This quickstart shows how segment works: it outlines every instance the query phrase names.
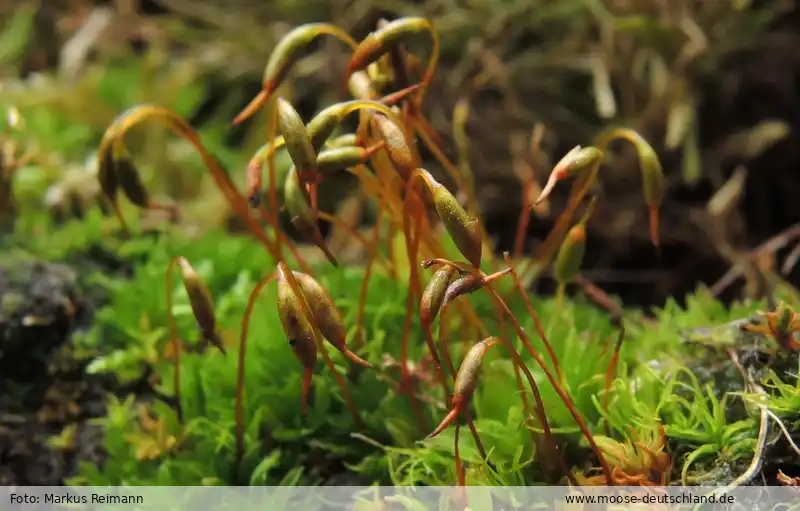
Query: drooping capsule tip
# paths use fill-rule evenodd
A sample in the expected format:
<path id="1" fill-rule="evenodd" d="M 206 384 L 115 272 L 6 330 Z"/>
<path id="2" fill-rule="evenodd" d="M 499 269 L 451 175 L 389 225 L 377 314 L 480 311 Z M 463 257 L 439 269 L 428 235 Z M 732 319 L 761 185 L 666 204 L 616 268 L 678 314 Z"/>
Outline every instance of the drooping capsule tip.
<path id="1" fill-rule="evenodd" d="M 444 418 L 440 424 L 425 438 L 430 439 L 435 437 L 439 435 L 445 429 L 457 418 L 461 411 L 461 407 L 457 405 L 452 408 Z"/>
<path id="2" fill-rule="evenodd" d="M 252 209 L 256 209 L 260 206 L 261 202 L 261 197 L 260 195 L 256 190 L 249 195 L 248 200 L 249 204 Z"/>
<path id="3" fill-rule="evenodd" d="M 355 354 L 346 347 L 345 346 L 342 350 L 343 355 L 351 361 L 356 364 L 369 369 L 373 368 L 372 364 L 362 359 Z"/>
<path id="4" fill-rule="evenodd" d="M 301 403 L 302 411 L 303 415 L 307 417 L 309 414 L 309 406 L 308 399 L 313 373 L 311 369 L 305 368 L 304 371 L 301 392 Z"/>
<path id="5" fill-rule="evenodd" d="M 265 105 L 271 95 L 271 87 L 264 86 L 266 87 L 257 94 L 245 108 L 236 116 L 232 122 L 232 123 L 236 127 L 256 113 L 255 112 Z"/>
<path id="6" fill-rule="evenodd" d="M 387 95 L 382 98 L 380 101 L 388 105 L 394 105 L 399 102 L 411 95 L 418 90 L 424 86 L 424 82 L 420 82 L 400 90 Z"/>
<path id="7" fill-rule="evenodd" d="M 323 251 L 326 258 L 331 264 L 334 268 L 339 268 L 339 264 L 337 259 L 336 258 L 327 248 L 324 248 Z"/>
<path id="8" fill-rule="evenodd" d="M 650 236 L 651 242 L 656 249 L 660 249 L 659 223 L 658 208 L 659 206 L 653 205 L 649 207 L 649 224 Z"/>
<path id="9" fill-rule="evenodd" d="M 544 188 L 536 200 L 532 204 L 531 208 L 536 207 L 542 203 L 550 195 L 556 184 L 560 180 L 559 175 L 554 171 L 550 176 Z"/>
<path id="10" fill-rule="evenodd" d="M 363 160 L 365 161 L 373 156 L 377 152 L 385 146 L 386 144 L 385 140 L 382 140 L 365 148 L 364 147 L 363 156 Z"/>

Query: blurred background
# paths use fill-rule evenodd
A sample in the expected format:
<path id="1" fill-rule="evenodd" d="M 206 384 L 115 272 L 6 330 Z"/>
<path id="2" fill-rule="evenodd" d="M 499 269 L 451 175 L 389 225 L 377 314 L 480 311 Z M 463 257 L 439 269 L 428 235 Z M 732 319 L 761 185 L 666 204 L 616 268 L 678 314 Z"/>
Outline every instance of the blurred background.
<path id="1" fill-rule="evenodd" d="M 744 254 L 782 232 L 781 251 L 768 250 L 758 263 L 779 269 L 790 255 L 800 212 L 800 137 L 800 11 L 793 0 L 438 0 L 419 1 L 378 0 L 120 0 L 107 2 L 78 0 L 0 1 L 0 102 L 9 113 L 3 123 L 4 179 L 0 180 L 0 203 L 6 219 L 25 209 L 57 204 L 57 186 L 93 189 L 84 179 L 103 131 L 117 114 L 136 103 L 154 102 L 175 110 L 197 127 L 206 143 L 238 176 L 252 153 L 267 139 L 264 114 L 234 128 L 230 121 L 260 89 L 264 66 L 276 41 L 296 25 L 312 22 L 333 22 L 361 39 L 381 20 L 420 14 L 432 18 L 441 36 L 442 53 L 438 74 L 427 96 L 425 115 L 442 136 L 451 159 L 457 160 L 452 114 L 458 101 L 470 105 L 466 123 L 467 149 L 485 222 L 500 251 L 514 247 L 522 198 L 520 180 L 533 175 L 532 195 L 537 195 L 554 162 L 576 144 L 587 145 L 603 127 L 623 125 L 637 129 L 660 153 L 669 188 L 662 210 L 662 247 L 659 255 L 649 243 L 640 176 L 634 155 L 626 151 L 601 173 L 598 207 L 590 227 L 585 276 L 632 306 L 660 305 L 669 296 L 681 297 L 701 282 L 714 285 Z M 137 140 L 147 181 L 156 194 L 203 205 L 202 211 L 223 211 L 220 215 L 199 217 L 200 206 L 185 215 L 204 225 L 231 223 L 225 208 L 208 208 L 208 201 L 219 200 L 196 155 L 186 144 L 152 127 Z M 348 54 L 341 43 L 326 39 L 296 68 L 283 91 L 305 119 L 338 99 Z M 569 187 L 561 186 L 548 203 L 534 211 L 524 238 L 526 253 L 542 240 L 562 207 Z M 741 295 L 741 282 L 715 288 L 725 299 Z M 423 39 L 408 49 L 425 60 L 429 43 Z"/>

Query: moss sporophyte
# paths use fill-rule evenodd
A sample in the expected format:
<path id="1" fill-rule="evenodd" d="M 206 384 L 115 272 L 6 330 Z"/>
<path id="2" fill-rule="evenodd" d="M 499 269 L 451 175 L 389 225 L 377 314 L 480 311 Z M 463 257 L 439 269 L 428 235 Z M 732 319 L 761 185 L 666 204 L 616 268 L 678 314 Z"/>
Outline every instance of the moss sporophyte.
<path id="1" fill-rule="evenodd" d="M 659 245 L 658 210 L 666 192 L 662 168 L 654 149 L 635 131 L 621 128 L 602 132 L 593 146 L 573 148 L 556 163 L 538 200 L 526 202 L 526 209 L 547 199 L 561 181 L 574 180 L 565 208 L 546 238 L 524 259 L 496 255 L 485 231 L 469 176 L 447 159 L 445 148 L 425 117 L 423 99 L 434 78 L 439 57 L 439 36 L 429 19 L 409 17 L 383 23 L 360 42 L 332 24 L 314 23 L 294 28 L 277 43 L 265 69 L 263 90 L 235 120 L 237 124 L 269 104 L 271 133 L 244 168 L 245 190 L 240 190 L 218 158 L 207 149 L 194 129 L 173 110 L 142 104 L 123 113 L 108 127 L 98 152 L 99 185 L 121 221 L 120 190 L 138 209 L 155 207 L 122 141 L 130 128 L 147 120 L 162 121 L 197 150 L 226 201 L 270 259 L 250 267 L 247 260 L 236 260 L 238 270 L 261 279 L 242 296 L 218 290 L 215 297 L 185 255 L 172 260 L 167 277 L 168 306 L 172 315 L 173 269 L 178 268 L 202 341 L 221 350 L 180 359 L 187 346 L 170 316 L 170 337 L 175 352 L 172 382 L 179 422 L 187 428 L 202 414 L 220 414 L 230 406 L 205 407 L 206 400 L 224 393 L 225 384 L 208 380 L 236 372 L 234 414 L 202 429 L 222 431 L 217 441 L 220 463 L 235 470 L 232 482 L 243 482 L 243 468 L 262 474 L 280 463 L 262 453 L 265 446 L 281 450 L 280 438 L 308 440 L 323 435 L 313 448 L 354 467 L 352 447 L 343 445 L 343 438 L 393 438 L 398 446 L 384 446 L 379 465 L 416 483 L 472 484 L 520 482 L 510 474 L 556 483 L 664 485 L 677 459 L 668 441 L 678 435 L 715 445 L 731 445 L 746 428 L 729 424 L 726 417 L 686 410 L 676 383 L 650 366 L 684 347 L 633 313 L 614 320 L 565 294 L 570 287 L 587 280 L 581 273 L 597 197 L 589 198 L 612 139 L 632 142 L 639 159 L 652 243 Z M 280 88 L 309 46 L 324 34 L 339 40 L 352 51 L 344 74 L 352 98 L 327 106 L 306 122 Z M 358 199 L 373 206 L 374 223 L 365 230 L 361 216 L 348 223 L 323 206 L 335 175 L 355 176 Z M 784 305 L 749 331 L 773 337 L 787 354 L 798 350 L 793 306 Z M 328 221 L 362 251 L 363 269 L 348 267 L 345 250 L 324 236 L 319 221 Z M 226 358 L 221 323 L 229 324 L 235 308 L 243 308 L 236 361 Z M 532 278 L 551 273 L 559 287 L 555 303 L 531 295 Z M 311 262 L 278 219 L 284 211 L 297 234 L 325 256 Z M 426 34 L 432 39 L 426 66 L 405 49 Z M 711 439 L 690 436 L 695 420 L 706 420 L 719 433 Z M 459 446 L 458 433 L 462 419 L 470 429 L 474 450 Z M 300 397 L 301 412 L 276 404 L 290 394 Z M 279 182 L 274 156 L 283 150 L 289 163 Z M 345 119 L 354 113 L 355 131 L 333 136 Z M 400 367 L 400 384 L 386 388 L 392 367 Z M 260 294 L 276 305 L 257 309 Z M 423 148 L 435 161 L 422 165 Z M 583 216 L 576 224 L 572 216 L 585 206 Z M 320 357 L 328 372 L 317 375 Z M 264 290 L 275 280 L 275 294 Z M 333 377 L 336 386 L 320 383 Z M 392 364 L 378 363 L 386 355 Z"/>

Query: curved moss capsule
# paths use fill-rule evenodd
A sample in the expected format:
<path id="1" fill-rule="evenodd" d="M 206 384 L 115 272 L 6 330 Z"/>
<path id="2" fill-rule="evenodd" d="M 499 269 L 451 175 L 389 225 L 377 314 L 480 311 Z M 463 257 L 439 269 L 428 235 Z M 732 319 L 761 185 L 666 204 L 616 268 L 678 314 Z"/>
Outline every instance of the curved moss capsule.
<path id="1" fill-rule="evenodd" d="M 341 314 L 334 304 L 326 290 L 313 277 L 300 272 L 292 271 L 308 304 L 315 322 L 323 336 L 340 352 L 351 361 L 364 367 L 371 368 L 371 364 L 355 355 L 346 345 L 347 332 Z"/>
<path id="2" fill-rule="evenodd" d="M 356 146 L 331 148 L 319 153 L 317 160 L 318 171 L 321 173 L 329 173 L 364 163 L 378 150 L 385 145 L 381 142 L 367 148 Z"/>
<path id="3" fill-rule="evenodd" d="M 278 295 L 278 310 L 281 324 L 296 357 L 304 368 L 314 369 L 317 358 L 317 348 L 313 336 L 313 328 L 309 322 L 305 320 L 301 307 L 289 284 L 284 276 L 280 274 L 277 281 Z"/>
<path id="4" fill-rule="evenodd" d="M 577 275 L 580 269 L 585 253 L 586 245 L 586 232 L 584 224 L 579 224 L 574 226 L 569 230 L 559 251 L 555 263 L 554 273 L 558 282 L 565 284 L 571 282 Z"/>
<path id="5" fill-rule="evenodd" d="M 306 130 L 315 151 L 319 151 L 345 117 L 349 114 L 358 110 L 365 112 L 387 110 L 389 106 L 398 103 L 419 88 L 418 84 L 390 94 L 377 100 L 365 99 L 358 99 L 337 103 L 329 106 L 317 113 L 307 124 Z"/>
<path id="6" fill-rule="evenodd" d="M 274 91 L 285 79 L 290 69 L 301 56 L 303 51 L 320 36 L 326 33 L 324 29 L 331 25 L 324 23 L 308 23 L 294 28 L 281 38 L 271 54 L 265 69 L 264 78 L 265 88 L 270 92 Z"/>
<path id="7" fill-rule="evenodd" d="M 454 300 L 460 296 L 474 292 L 480 289 L 485 285 L 484 281 L 480 276 L 473 274 L 465 274 L 455 280 L 447 287 L 444 298 L 443 306 Z"/>
<path id="8" fill-rule="evenodd" d="M 376 99 L 378 92 L 367 72 L 359 71 L 351 75 L 348 82 L 348 88 L 350 93 L 354 98 L 361 99 Z"/>
<path id="9" fill-rule="evenodd" d="M 278 116 L 278 130 L 284 139 L 285 147 L 293 163 L 297 168 L 301 179 L 303 183 L 315 182 L 316 170 L 316 152 L 313 146 L 305 125 L 300 116 L 291 104 L 283 98 L 278 98 L 276 105 Z"/>
<path id="10" fill-rule="evenodd" d="M 234 124 L 239 124 L 252 115 L 267 102 L 278 87 L 282 84 L 291 68 L 303 54 L 305 49 L 318 38 L 323 35 L 332 35 L 343 41 L 352 47 L 356 46 L 354 41 L 344 31 L 333 25 L 325 23 L 309 23 L 294 28 L 281 38 L 270 55 L 264 74 L 262 91 L 256 96 L 234 120 Z"/>
<path id="11" fill-rule="evenodd" d="M 645 199 L 649 212 L 650 235 L 652 244 L 658 248 L 659 243 L 659 233 L 658 210 L 665 194 L 665 186 L 662 166 L 658 157 L 655 151 L 649 143 L 636 133 L 632 140 L 636 148 L 639 159 L 643 180 L 643 191 Z"/>
<path id="12" fill-rule="evenodd" d="M 307 195 L 300 182 L 296 166 L 292 166 L 289 171 L 284 184 L 284 204 L 290 217 L 290 221 L 307 240 L 313 243 L 322 251 L 331 264 L 338 267 L 338 261 L 329 250 L 320 230 L 308 200 Z"/>
<path id="13" fill-rule="evenodd" d="M 481 239 L 481 233 L 479 221 L 468 214 L 449 190 L 426 173 L 433 197 L 435 208 L 448 233 L 463 256 L 476 268 L 480 267 L 483 245 Z"/>
<path id="14" fill-rule="evenodd" d="M 348 76 L 357 71 L 364 69 L 407 39 L 423 32 L 432 32 L 432 26 L 427 19 L 420 17 L 404 17 L 392 21 L 372 32 L 358 45 L 348 64 L 347 72 Z"/>
<path id="15" fill-rule="evenodd" d="M 190 301 L 190 305 L 198 327 L 201 332 L 204 342 L 214 345 L 225 355 L 226 351 L 217 332 L 217 326 L 214 305 L 211 294 L 203 280 L 196 272 L 189 262 L 184 257 L 178 260 L 181 275 L 181 279 Z"/>
<path id="16" fill-rule="evenodd" d="M 456 268 L 452 266 L 444 266 L 435 272 L 431 278 L 422 294 L 420 306 L 420 313 L 422 320 L 430 324 L 435 320 L 442 307 L 445 302 L 445 298 L 447 291 L 457 272 Z"/>
<path id="17" fill-rule="evenodd" d="M 385 142 L 385 148 L 392 162 L 395 166 L 403 181 L 408 180 L 415 166 L 413 154 L 408 144 L 406 135 L 403 129 L 385 116 L 380 114 L 372 115 L 372 121 Z"/>
<path id="18" fill-rule="evenodd" d="M 150 197 L 149 193 L 141 179 L 138 171 L 132 159 L 128 155 L 124 155 L 117 158 L 115 163 L 119 184 L 126 197 L 135 205 L 141 208 L 147 208 L 150 204 Z"/>
<path id="19" fill-rule="evenodd" d="M 349 147 L 358 145 L 357 142 L 357 135 L 354 133 L 348 133 L 336 137 L 336 138 L 327 141 L 326 146 L 330 148 Z M 319 160 L 319 155 L 318 156 L 318 162 Z"/>
<path id="20" fill-rule="evenodd" d="M 533 205 L 537 206 L 549 196 L 557 183 L 558 182 L 584 170 L 589 169 L 601 162 L 604 156 L 603 152 L 599 149 L 593 146 L 586 147 L 576 146 L 565 155 L 554 167 L 543 190 Z"/>
<path id="21" fill-rule="evenodd" d="M 253 158 L 247 164 L 245 176 L 245 194 L 248 200 L 250 207 L 256 209 L 261 203 L 261 199 L 263 192 L 263 174 L 261 162 Z"/>
<path id="22" fill-rule="evenodd" d="M 112 145 L 109 145 L 107 149 L 98 154 L 98 167 L 97 174 L 98 180 L 102 194 L 113 203 L 116 203 L 119 190 L 119 180 L 116 167 Z"/>
<path id="23" fill-rule="evenodd" d="M 278 311 L 282 327 L 287 337 L 290 346 L 295 357 L 304 368 L 304 374 L 301 395 L 301 401 L 304 414 L 308 414 L 308 395 L 312 376 L 317 360 L 317 347 L 314 340 L 313 328 L 310 323 L 306 320 L 299 302 L 279 265 L 278 276 Z"/>
<path id="24" fill-rule="evenodd" d="M 466 355 L 457 372 L 452 399 L 452 407 L 450 411 L 443 420 L 427 438 L 435 437 L 443 431 L 448 426 L 465 410 L 475 391 L 483 359 L 491 346 L 500 342 L 500 339 L 495 337 L 488 337 L 474 345 Z"/>

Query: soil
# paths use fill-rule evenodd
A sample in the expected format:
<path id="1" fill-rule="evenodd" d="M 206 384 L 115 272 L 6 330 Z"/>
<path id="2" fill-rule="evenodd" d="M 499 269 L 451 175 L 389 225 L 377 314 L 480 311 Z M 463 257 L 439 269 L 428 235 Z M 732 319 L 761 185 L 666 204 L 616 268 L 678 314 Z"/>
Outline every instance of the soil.
<path id="1" fill-rule="evenodd" d="M 84 361 L 76 360 L 71 350 L 70 338 L 91 324 L 92 313 L 103 301 L 102 291 L 82 285 L 82 276 L 101 268 L 110 273 L 118 273 L 125 270 L 115 258 L 96 249 L 90 249 L 70 265 L 44 262 L 21 252 L 6 250 L 0 259 L 0 485 L 61 485 L 67 477 L 75 476 L 79 462 L 99 463 L 103 460 L 102 433 L 98 426 L 89 423 L 90 419 L 105 416 L 105 401 L 110 391 L 124 395 L 132 391 L 144 396 L 149 390 L 139 384 L 121 388 L 113 378 L 86 375 Z M 54 438 L 60 435 L 64 442 L 54 445 Z"/>

